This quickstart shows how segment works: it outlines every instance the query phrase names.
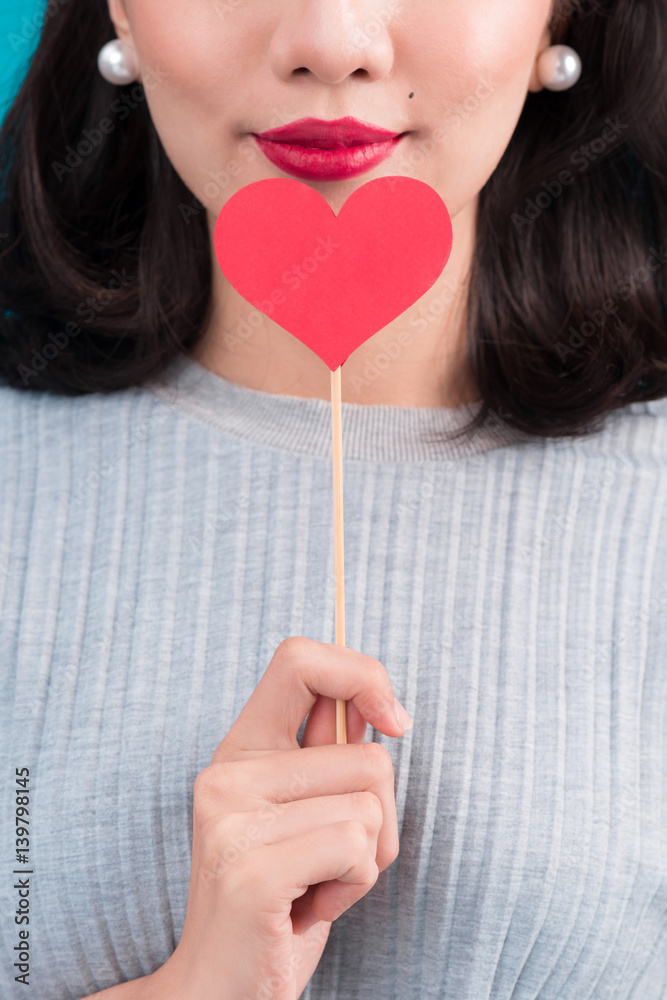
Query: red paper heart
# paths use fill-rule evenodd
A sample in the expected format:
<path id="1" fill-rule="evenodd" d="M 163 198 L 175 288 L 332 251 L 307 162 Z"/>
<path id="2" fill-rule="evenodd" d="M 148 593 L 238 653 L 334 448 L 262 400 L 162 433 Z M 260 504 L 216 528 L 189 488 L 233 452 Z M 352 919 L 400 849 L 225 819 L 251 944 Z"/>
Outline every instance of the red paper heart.
<path id="1" fill-rule="evenodd" d="M 315 352 L 333 372 L 354 350 L 412 305 L 434 284 L 447 263 L 452 247 L 452 225 L 446 205 L 436 191 L 424 182 L 400 175 L 373 179 L 353 192 L 337 216 L 320 193 L 298 179 L 272 178 L 250 183 L 231 196 L 217 218 L 214 233 L 214 251 L 223 274 L 240 295 Z"/>

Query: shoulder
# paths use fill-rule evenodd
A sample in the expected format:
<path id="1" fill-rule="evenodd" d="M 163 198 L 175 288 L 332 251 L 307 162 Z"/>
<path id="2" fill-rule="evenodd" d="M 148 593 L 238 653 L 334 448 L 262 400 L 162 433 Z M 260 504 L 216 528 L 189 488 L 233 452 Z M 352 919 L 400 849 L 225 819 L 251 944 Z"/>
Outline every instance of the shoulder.
<path id="1" fill-rule="evenodd" d="M 659 399 L 642 402 L 631 403 L 608 414 L 600 431 L 591 435 L 576 439 L 578 447 L 585 450 L 598 451 L 604 455 L 624 456 L 629 465 L 667 466 L 667 396 Z"/>
<path id="2" fill-rule="evenodd" d="M 587 432 L 575 435 L 553 436 L 521 435 L 516 443 L 510 442 L 510 448 L 514 448 L 521 457 L 522 465 L 532 460 L 541 468 L 545 460 L 563 464 L 582 463 L 592 466 L 611 462 L 629 470 L 645 467 L 655 471 L 662 468 L 667 470 L 667 397 L 654 400 L 628 404 L 605 415 L 596 426 Z"/>
<path id="3" fill-rule="evenodd" d="M 113 393 L 91 393 L 75 396 L 16 388 L 0 384 L 0 468 L 7 469 L 7 461 L 20 456 L 22 462 L 53 459 L 64 450 L 86 450 L 106 440 L 116 441 L 119 437 L 144 432 L 167 418 L 172 409 L 154 393 L 143 387 L 132 387 Z"/>

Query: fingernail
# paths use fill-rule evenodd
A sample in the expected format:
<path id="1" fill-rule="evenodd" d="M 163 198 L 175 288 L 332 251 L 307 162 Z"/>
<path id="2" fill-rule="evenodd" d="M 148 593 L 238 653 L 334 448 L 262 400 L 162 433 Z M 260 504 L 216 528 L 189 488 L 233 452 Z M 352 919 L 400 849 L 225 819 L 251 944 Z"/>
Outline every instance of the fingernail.
<path id="1" fill-rule="evenodd" d="M 394 699 L 394 707 L 396 719 L 399 726 L 402 730 L 407 731 L 413 726 L 413 721 L 405 709 L 400 703 L 396 697 Z"/>

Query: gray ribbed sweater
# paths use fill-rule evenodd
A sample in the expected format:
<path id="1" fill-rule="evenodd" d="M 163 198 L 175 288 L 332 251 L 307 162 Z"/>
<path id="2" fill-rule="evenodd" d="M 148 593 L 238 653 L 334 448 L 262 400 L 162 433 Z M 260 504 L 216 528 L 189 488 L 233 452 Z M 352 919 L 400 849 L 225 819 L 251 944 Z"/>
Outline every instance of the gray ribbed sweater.
<path id="1" fill-rule="evenodd" d="M 393 756 L 401 852 L 367 896 L 337 920 L 304 1000 L 662 1000 L 667 993 L 667 399 L 617 410 L 599 432 L 581 439 L 545 440 L 514 434 L 497 420 L 466 444 L 422 441 L 421 432 L 461 426 L 470 411 L 343 404 L 347 645 L 380 659 L 416 724 L 399 740 L 368 730 Z M 281 638 L 294 634 L 334 642 L 334 617 L 330 403 L 239 388 L 184 357 L 174 362 L 167 385 L 75 398 L 0 389 L 0 756 L 5 790 L 0 833 L 3 854 L 1 998 L 75 999 L 150 972 L 166 961 L 182 934 L 188 893 L 193 782 L 255 688 Z M 16 910 L 14 773 L 14 768 L 30 768 L 30 991 L 15 981 Z"/>

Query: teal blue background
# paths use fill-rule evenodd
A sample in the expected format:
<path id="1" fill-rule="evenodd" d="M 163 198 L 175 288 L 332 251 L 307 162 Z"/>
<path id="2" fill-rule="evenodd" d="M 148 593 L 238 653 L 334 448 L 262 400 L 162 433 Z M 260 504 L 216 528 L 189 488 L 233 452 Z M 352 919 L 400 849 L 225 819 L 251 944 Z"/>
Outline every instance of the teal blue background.
<path id="1" fill-rule="evenodd" d="M 0 0 L 0 121 L 4 118 L 27 72 L 31 58 L 38 44 L 46 7 L 46 0 Z"/>

